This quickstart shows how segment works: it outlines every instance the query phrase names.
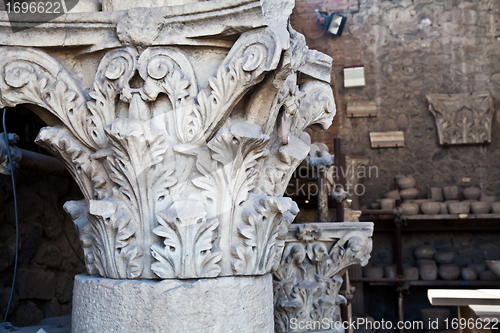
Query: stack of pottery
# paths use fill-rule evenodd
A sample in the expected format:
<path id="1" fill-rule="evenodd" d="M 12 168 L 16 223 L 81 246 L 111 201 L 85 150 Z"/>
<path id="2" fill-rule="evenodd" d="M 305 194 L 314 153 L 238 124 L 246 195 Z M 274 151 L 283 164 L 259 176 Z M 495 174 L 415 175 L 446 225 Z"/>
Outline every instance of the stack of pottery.
<path id="1" fill-rule="evenodd" d="M 461 274 L 461 271 L 459 266 L 453 264 L 455 257 L 455 252 L 438 252 L 434 254 L 434 258 L 439 265 L 438 270 L 439 277 L 443 280 L 458 280 Z"/>
<path id="2" fill-rule="evenodd" d="M 437 279 L 438 273 L 438 269 L 435 261 L 432 260 L 436 252 L 435 248 L 429 245 L 423 245 L 416 248 L 414 252 L 414 256 L 415 256 L 421 279 L 425 281 L 432 281 Z"/>
<path id="3" fill-rule="evenodd" d="M 401 207 L 403 210 L 403 214 L 408 215 L 413 215 L 418 214 L 419 210 L 418 204 L 411 202 L 418 197 L 420 193 L 416 188 L 416 181 L 414 177 L 403 175 L 399 175 L 395 177 L 397 185 L 399 189 L 399 194 L 401 198 L 402 202 Z"/>

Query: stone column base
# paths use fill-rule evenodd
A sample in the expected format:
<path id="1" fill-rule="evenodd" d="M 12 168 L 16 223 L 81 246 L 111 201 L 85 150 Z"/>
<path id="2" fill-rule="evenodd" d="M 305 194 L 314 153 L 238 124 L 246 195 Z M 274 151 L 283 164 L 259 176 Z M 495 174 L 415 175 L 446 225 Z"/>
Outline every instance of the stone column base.
<path id="1" fill-rule="evenodd" d="M 72 333 L 97 332 L 117 332 L 121 333 L 132 332 L 149 332 L 176 333 L 181 332 L 204 333 L 241 333 L 252 332 L 261 333 L 274 332 L 272 278 L 270 274 L 252 277 L 222 277 L 211 279 L 181 280 L 117 280 L 92 276 L 82 274 L 75 277 L 73 296 Z"/>

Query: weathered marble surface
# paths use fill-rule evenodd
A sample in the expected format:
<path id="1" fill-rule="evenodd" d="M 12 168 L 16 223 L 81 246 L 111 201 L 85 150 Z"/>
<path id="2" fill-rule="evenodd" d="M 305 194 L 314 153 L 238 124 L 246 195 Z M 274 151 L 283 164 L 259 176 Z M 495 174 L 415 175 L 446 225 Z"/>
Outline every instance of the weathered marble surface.
<path id="1" fill-rule="evenodd" d="M 40 132 L 36 141 L 62 159 L 79 185 L 85 197 L 83 201 L 66 203 L 65 208 L 72 216 L 79 231 L 84 251 L 89 274 L 120 279 L 182 279 L 242 275 L 263 275 L 276 268 L 283 249 L 286 232 L 299 209 L 291 199 L 282 197 L 292 172 L 308 154 L 306 127 L 327 129 L 335 114 L 335 105 L 331 88 L 327 79 L 331 59 L 315 51 L 309 51 L 302 36 L 288 26 L 287 20 L 295 3 L 291 0 L 274 1 L 222 0 L 159 8 L 136 8 L 104 16 L 100 13 L 74 13 L 47 24 L 32 35 L 26 31 L 27 39 L 41 38 L 37 48 L 1 47 L 0 107 L 28 103 L 50 126 Z M 87 46 L 79 49 L 50 49 L 62 34 L 65 41 L 76 37 L 70 45 Z M 115 33 L 115 40 L 103 41 L 97 31 L 99 26 L 104 26 L 104 35 Z M 12 45 L 18 37 L 8 37 L 1 33 L 4 45 Z M 79 34 L 97 29 L 86 43 Z M 237 21 L 238 15 L 245 15 L 245 20 Z"/>
<path id="2" fill-rule="evenodd" d="M 273 274 L 274 281 L 275 327 L 275 332 L 304 332 L 303 328 L 314 322 L 320 322 L 323 326 L 317 332 L 343 332 L 339 323 L 335 327 L 335 322 L 341 321 L 339 305 L 347 302 L 343 296 L 338 294 L 343 281 L 342 276 L 351 265 L 367 265 L 372 248 L 373 222 L 344 222 L 342 223 L 316 223 L 292 224 L 288 232 L 283 255 L 279 267 Z"/>

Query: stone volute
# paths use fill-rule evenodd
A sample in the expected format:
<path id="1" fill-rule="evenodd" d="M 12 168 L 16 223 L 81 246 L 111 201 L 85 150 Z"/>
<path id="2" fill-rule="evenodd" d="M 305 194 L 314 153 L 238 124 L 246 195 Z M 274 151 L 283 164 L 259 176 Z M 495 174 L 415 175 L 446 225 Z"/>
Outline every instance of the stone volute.
<path id="1" fill-rule="evenodd" d="M 65 204 L 79 231 L 89 275 L 79 276 L 75 284 L 73 328 L 75 332 L 115 331 L 230 332 L 270 332 L 273 328 L 271 271 L 279 265 L 288 229 L 298 211 L 297 205 L 283 194 L 293 171 L 308 153 L 305 128 L 328 128 L 335 114 L 335 104 L 330 84 L 331 57 L 307 48 L 304 37 L 289 26 L 288 19 L 294 4 L 294 0 L 219 0 L 188 3 L 184 1 L 162 2 L 163 7 L 150 8 L 156 1 L 103 1 L 104 12 L 70 13 L 35 28 L 11 34 L 7 28 L 8 16 L 1 12 L 0 107 L 10 107 L 25 103 L 48 124 L 38 135 L 37 142 L 52 152 L 65 163 L 84 194 L 85 200 Z M 188 285 L 200 304 L 235 298 L 226 302 L 238 322 L 212 309 L 207 317 L 210 329 L 206 330 L 196 314 L 181 310 L 147 314 L 146 308 L 165 303 L 171 290 Z M 237 286 L 252 282 L 249 293 L 269 292 L 265 305 L 251 303 L 252 297 L 240 299 Z M 206 299 L 195 293 L 218 288 L 222 290 Z M 134 302 L 148 293 L 152 296 L 146 306 Z M 121 296 L 130 307 L 115 304 Z M 178 321 L 178 330 L 162 330 L 162 326 L 174 327 Z M 19 27 L 29 26 L 29 22 L 11 22 Z M 185 309 L 194 305 L 180 303 Z"/>

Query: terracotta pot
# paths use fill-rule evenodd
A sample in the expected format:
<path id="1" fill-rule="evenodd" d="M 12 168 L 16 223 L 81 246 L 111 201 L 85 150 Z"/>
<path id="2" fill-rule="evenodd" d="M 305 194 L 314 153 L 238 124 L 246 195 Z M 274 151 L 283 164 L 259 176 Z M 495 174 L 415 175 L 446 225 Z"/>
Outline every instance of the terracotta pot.
<path id="1" fill-rule="evenodd" d="M 418 197 L 419 193 L 418 189 L 414 188 L 408 188 L 410 189 L 401 190 L 399 193 L 402 200 L 410 200 L 415 199 Z"/>
<path id="2" fill-rule="evenodd" d="M 483 202 L 489 202 L 490 204 L 496 202 L 496 197 L 494 196 L 489 196 L 483 195 L 482 197 L 481 195 L 480 201 Z"/>
<path id="3" fill-rule="evenodd" d="M 398 186 L 401 190 L 413 188 L 416 186 L 416 179 L 410 176 L 396 176 L 396 182 Z"/>
<path id="4" fill-rule="evenodd" d="M 441 210 L 441 203 L 437 202 L 423 202 L 420 207 L 423 213 L 427 215 L 432 215 L 439 214 Z"/>
<path id="5" fill-rule="evenodd" d="M 424 325 L 424 329 L 428 331 L 431 330 L 447 330 L 446 319 L 449 319 L 450 313 L 448 309 L 437 308 L 433 308 L 421 309 L 421 318 Z M 437 319 L 438 327 L 431 327 L 431 323 L 435 323 Z"/>
<path id="6" fill-rule="evenodd" d="M 384 274 L 384 271 L 382 267 L 364 267 L 363 270 L 363 276 L 366 278 L 383 278 Z"/>
<path id="7" fill-rule="evenodd" d="M 446 280 L 456 280 L 460 277 L 461 271 L 460 273 L 460 268 L 456 265 L 451 265 L 447 264 L 449 265 L 440 265 L 438 269 L 438 272 L 441 279 Z"/>
<path id="8" fill-rule="evenodd" d="M 428 264 L 424 264 L 419 267 L 419 271 L 421 279 L 425 281 L 433 281 L 437 279 L 438 273 L 438 268 L 436 265 Z"/>
<path id="9" fill-rule="evenodd" d="M 401 207 L 403 210 L 403 214 L 406 215 L 415 215 L 419 213 L 419 205 L 414 203 L 403 203 L 402 202 Z"/>
<path id="10" fill-rule="evenodd" d="M 484 263 L 469 263 L 467 267 L 473 270 L 478 274 L 481 272 L 486 271 L 486 264 Z"/>
<path id="11" fill-rule="evenodd" d="M 422 265 L 430 264 L 431 265 L 437 265 L 436 261 L 435 260 L 427 259 L 417 259 L 416 262 L 416 266 L 419 267 Z"/>
<path id="12" fill-rule="evenodd" d="M 382 195 L 383 198 L 393 199 L 397 200 L 401 200 L 401 198 L 399 192 L 400 191 L 394 190 L 392 191 L 390 191 Z"/>
<path id="13" fill-rule="evenodd" d="M 468 267 L 463 267 L 465 268 L 461 268 L 461 273 L 462 279 L 468 281 L 472 281 L 477 280 L 478 275 L 473 269 Z"/>
<path id="14" fill-rule="evenodd" d="M 458 187 L 456 186 L 446 186 L 448 187 L 444 187 L 443 190 L 444 198 L 447 200 L 456 200 L 458 197 Z"/>
<path id="15" fill-rule="evenodd" d="M 419 279 L 419 269 L 416 267 L 412 267 L 408 266 L 403 268 L 403 272 L 404 276 L 408 281 L 417 280 Z"/>
<path id="16" fill-rule="evenodd" d="M 391 210 L 395 208 L 395 199 L 387 198 L 389 199 L 382 199 L 380 203 L 381 209 L 384 210 Z"/>
<path id="17" fill-rule="evenodd" d="M 492 208 L 492 213 L 496 214 L 500 214 L 500 202 L 495 202 L 491 204 Z"/>
<path id="18" fill-rule="evenodd" d="M 465 188 L 463 192 L 465 198 L 471 200 L 478 200 L 481 196 L 481 189 L 477 187 L 467 187 L 469 188 Z"/>
<path id="19" fill-rule="evenodd" d="M 468 214 L 470 211 L 470 202 L 452 202 L 448 203 L 448 209 L 451 215 L 452 214 Z"/>
<path id="20" fill-rule="evenodd" d="M 438 201 L 443 201 L 444 199 L 443 192 L 442 188 L 436 187 L 431 187 L 429 191 L 429 198 Z"/>
<path id="21" fill-rule="evenodd" d="M 391 265 L 389 266 L 385 266 L 384 269 L 384 278 L 395 278 L 397 275 L 397 266 L 395 265 Z"/>
<path id="22" fill-rule="evenodd" d="M 484 271 L 479 273 L 479 280 L 484 281 L 494 281 L 498 280 L 496 276 L 490 271 Z"/>
<path id="23" fill-rule="evenodd" d="M 429 245 L 422 245 L 418 247 L 417 247 L 414 252 L 414 256 L 418 259 L 432 259 L 436 251 L 434 247 Z"/>
<path id="24" fill-rule="evenodd" d="M 434 258 L 438 264 L 452 264 L 455 258 L 455 253 L 453 252 L 437 252 L 434 256 Z"/>
<path id="25" fill-rule="evenodd" d="M 446 202 L 440 202 L 441 206 L 440 214 L 449 214 L 448 210 L 448 206 Z"/>
<path id="26" fill-rule="evenodd" d="M 490 212 L 491 208 L 491 204 L 488 202 L 481 202 L 477 201 L 479 202 L 472 202 L 471 205 L 471 209 L 472 213 L 477 214 L 486 214 Z"/>
<path id="27" fill-rule="evenodd" d="M 485 262 L 488 269 L 497 279 L 500 279 L 500 260 L 488 260 Z"/>

